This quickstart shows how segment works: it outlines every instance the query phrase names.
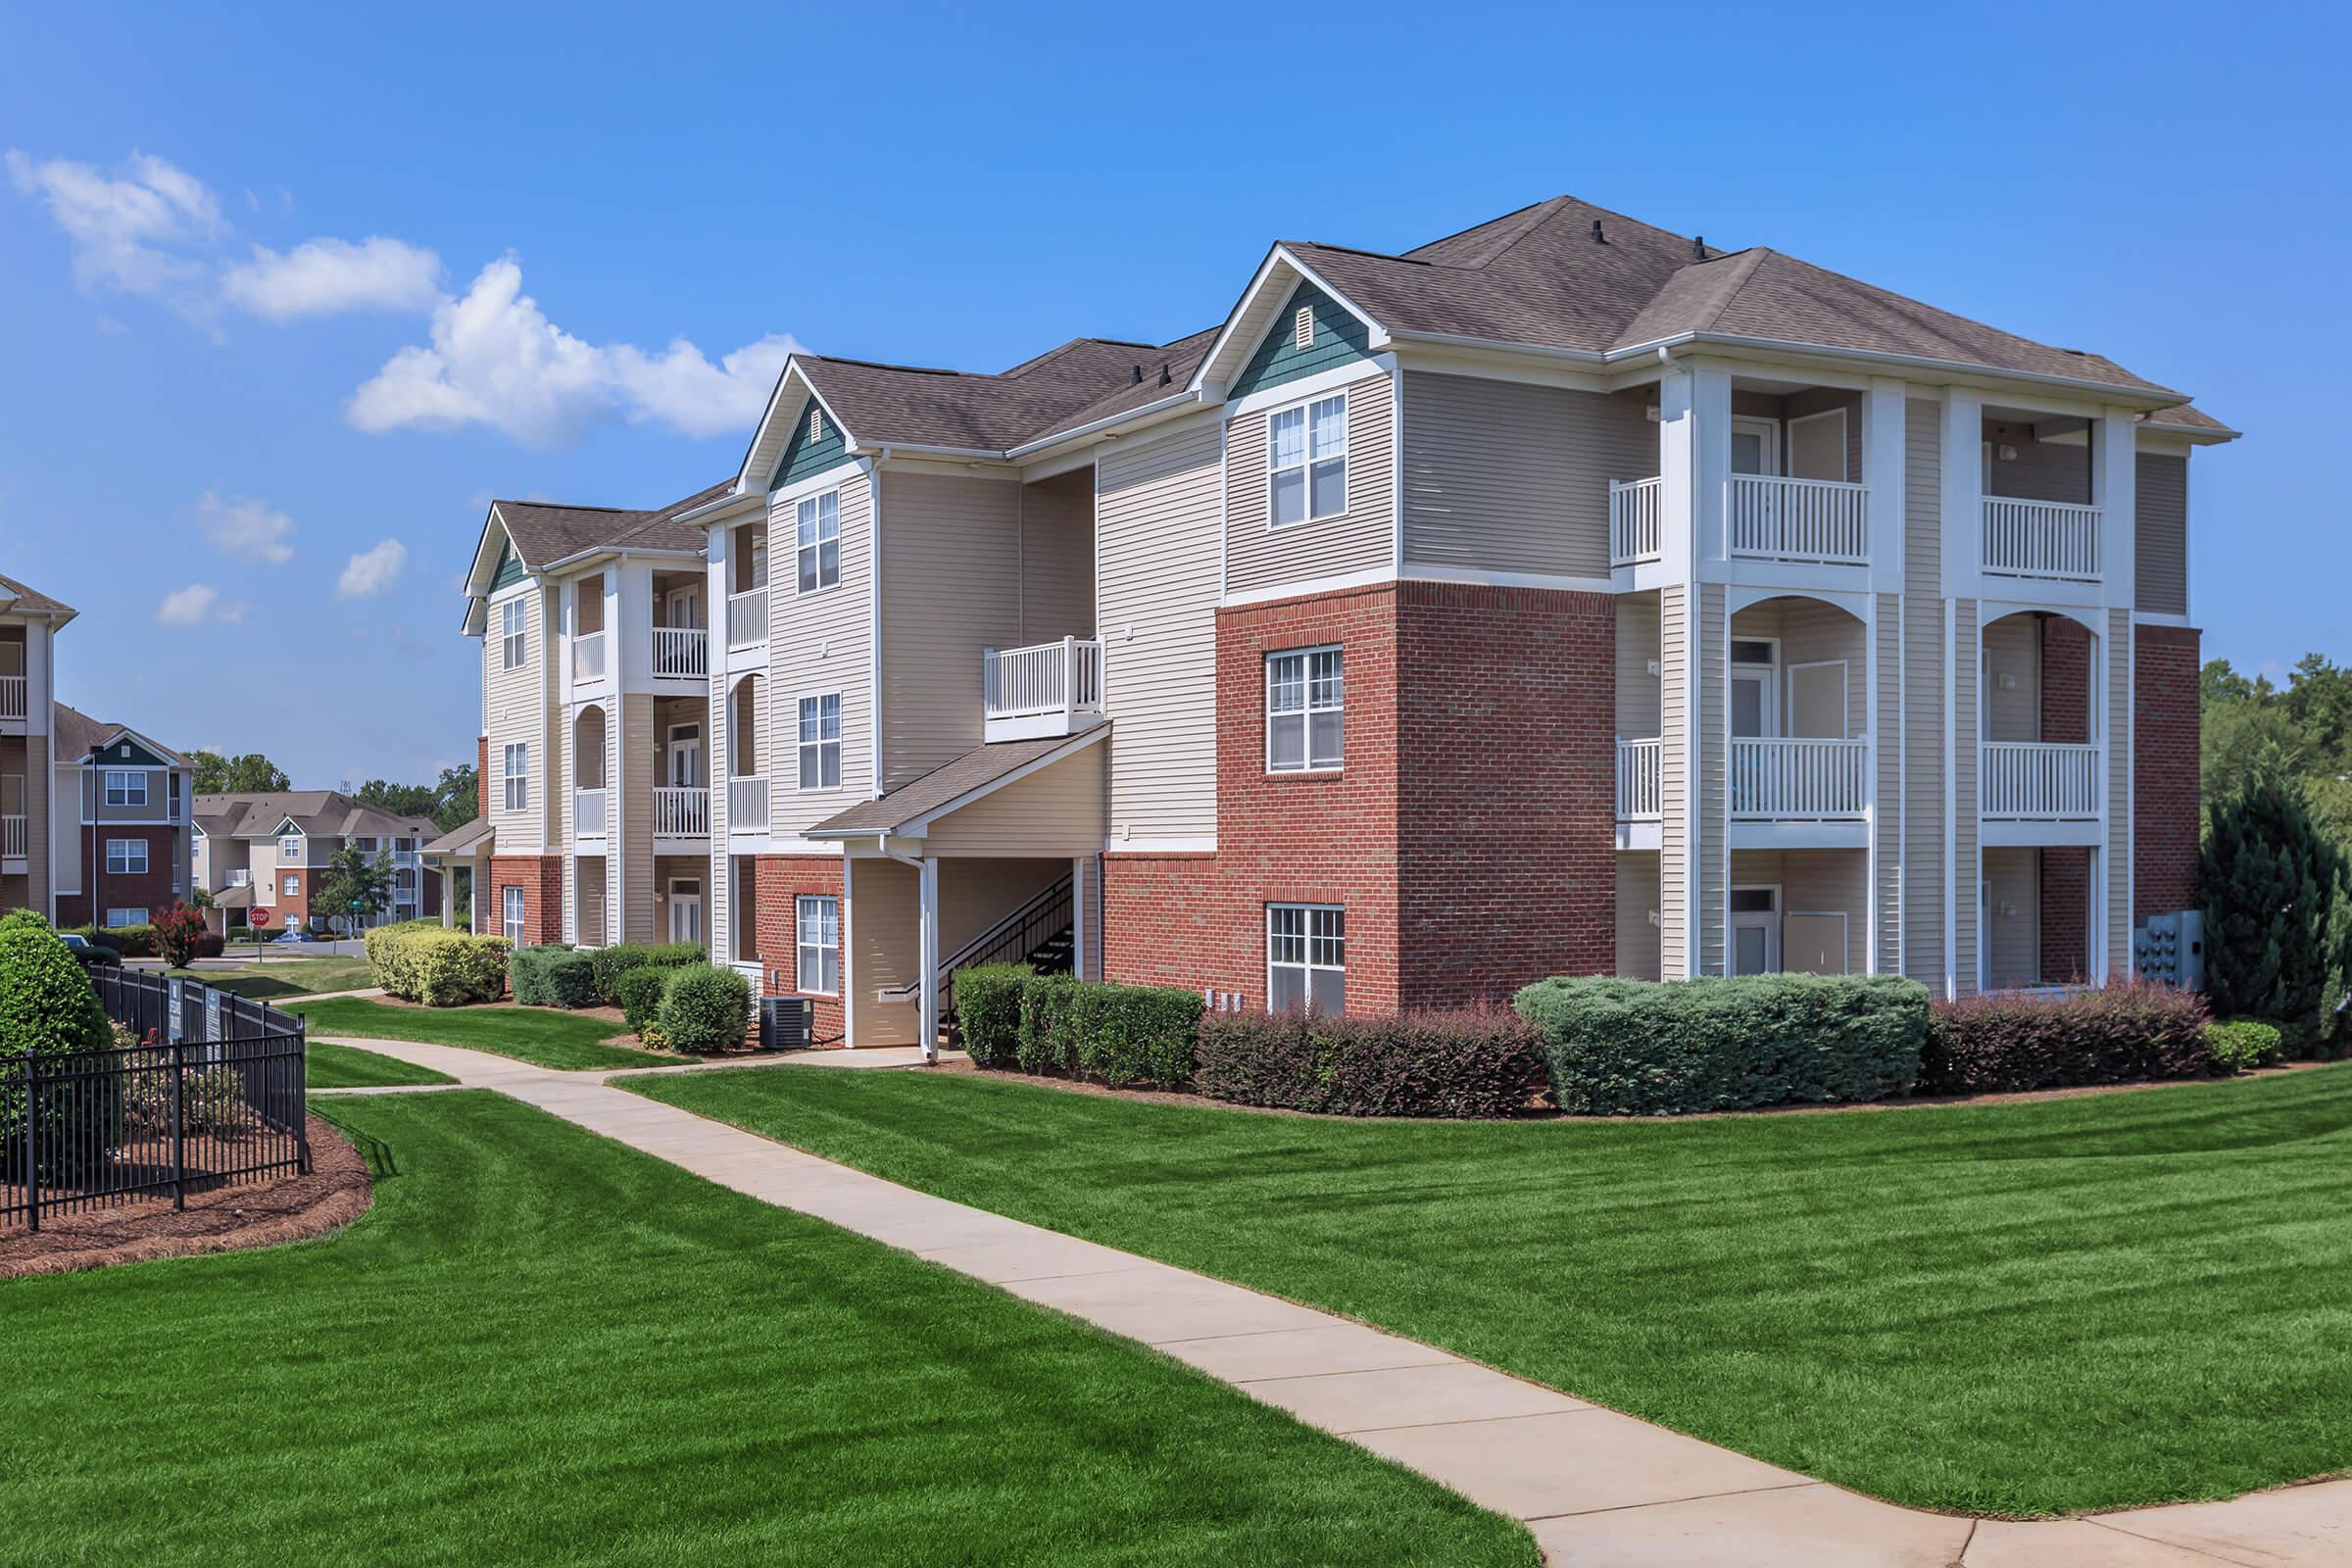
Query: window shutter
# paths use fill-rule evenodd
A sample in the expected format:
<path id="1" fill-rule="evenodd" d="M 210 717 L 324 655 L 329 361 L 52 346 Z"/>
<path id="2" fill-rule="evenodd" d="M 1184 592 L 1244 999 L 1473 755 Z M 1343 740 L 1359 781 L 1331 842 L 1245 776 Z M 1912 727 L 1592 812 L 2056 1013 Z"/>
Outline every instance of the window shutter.
<path id="1" fill-rule="evenodd" d="M 1312 347 L 1314 334 L 1314 320 L 1312 307 L 1302 305 L 1296 314 L 1294 328 L 1294 342 L 1296 348 L 1302 350 Z"/>

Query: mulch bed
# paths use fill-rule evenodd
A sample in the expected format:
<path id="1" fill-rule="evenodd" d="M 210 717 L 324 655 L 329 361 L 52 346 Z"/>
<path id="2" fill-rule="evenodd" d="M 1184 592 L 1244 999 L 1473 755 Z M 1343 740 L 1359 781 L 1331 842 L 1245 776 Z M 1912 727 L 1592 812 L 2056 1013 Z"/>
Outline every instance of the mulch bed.
<path id="1" fill-rule="evenodd" d="M 343 1229 L 365 1213 L 371 1200 L 371 1181 L 366 1160 L 331 1123 L 313 1114 L 306 1119 L 314 1169 L 308 1174 L 188 1195 L 184 1210 L 173 1210 L 168 1195 L 82 1213 L 45 1217 L 39 1233 L 16 1224 L 0 1232 L 0 1279 L 270 1246 L 326 1235 Z"/>

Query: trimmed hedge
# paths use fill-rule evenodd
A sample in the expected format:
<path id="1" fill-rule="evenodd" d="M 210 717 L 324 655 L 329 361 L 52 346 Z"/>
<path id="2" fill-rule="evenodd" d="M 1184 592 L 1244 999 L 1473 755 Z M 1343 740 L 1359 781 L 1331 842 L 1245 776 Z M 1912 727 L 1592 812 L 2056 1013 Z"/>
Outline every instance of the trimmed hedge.
<path id="1" fill-rule="evenodd" d="M 1513 1008 L 1542 1028 L 1555 1102 L 1574 1114 L 1669 1115 L 1796 1102 L 1860 1102 L 1904 1094 L 1918 1077 L 1930 1020 L 1928 992 L 1917 983 L 1900 978 L 1773 974 L 1659 983 L 1604 977 L 1546 979 L 1519 992 Z"/>
<path id="2" fill-rule="evenodd" d="M 395 997 L 436 1007 L 498 1001 L 506 991 L 509 944 L 503 937 L 475 935 L 427 923 L 411 922 L 374 928 L 366 934 L 365 949 L 374 982 Z"/>
<path id="3" fill-rule="evenodd" d="M 150 957 L 158 955 L 155 928 L 151 923 L 103 928 L 92 925 L 62 928 L 81 935 L 94 944 L 107 947 L 126 957 Z"/>
<path id="4" fill-rule="evenodd" d="M 2225 1070 L 2203 1039 L 2209 1015 L 2203 999 L 2196 994 L 2147 982 L 2133 982 L 2053 998 L 1999 994 L 1937 1004 L 1921 1061 L 1918 1089 L 1921 1094 L 1973 1094 L 2213 1076 Z"/>
<path id="5" fill-rule="evenodd" d="M 1204 1004 L 1200 994 L 1186 989 L 1077 981 L 1066 1015 L 1074 1052 L 1075 1072 L 1114 1088 L 1149 1083 L 1174 1089 L 1188 1084 L 1194 1076 L 1197 1038 Z"/>
<path id="6" fill-rule="evenodd" d="M 590 955 L 595 1002 L 605 1005 L 622 1005 L 620 984 L 622 976 L 636 968 L 650 966 L 668 969 L 707 963 L 707 953 L 698 943 L 645 944 L 615 944 L 595 951 Z"/>
<path id="7" fill-rule="evenodd" d="M 976 1066 L 994 1069 L 1014 1067 L 1020 1029 L 1023 989 L 1033 972 L 1026 964 L 978 965 L 958 971 L 954 978 L 955 1008 L 962 1047 Z"/>
<path id="8" fill-rule="evenodd" d="M 671 1050 L 702 1054 L 741 1045 L 748 1026 L 751 1004 L 750 980 L 736 971 L 702 963 L 669 970 L 657 1012 L 658 1026 Z"/>
<path id="9" fill-rule="evenodd" d="M 513 950 L 508 960 L 509 985 L 518 1004 L 577 1009 L 599 1004 L 592 965 L 593 956 L 561 944 L 548 944 Z"/>
<path id="10" fill-rule="evenodd" d="M 630 1031 L 642 1037 L 648 1028 L 658 1021 L 660 1004 L 672 970 L 644 964 L 621 975 L 618 990 L 625 1023 Z"/>
<path id="11" fill-rule="evenodd" d="M 1014 1059 L 1021 1070 L 1035 1075 L 1049 1071 L 1073 1072 L 1076 1060 L 1075 1001 L 1079 981 L 1070 973 L 1033 975 L 1023 983 Z"/>
<path id="12" fill-rule="evenodd" d="M 1544 1034 L 1535 1024 L 1513 1012 L 1491 1008 L 1424 1011 L 1362 1017 L 1255 1012 L 1209 1014 L 1200 1020 L 1196 1086 L 1200 1094 L 1232 1102 L 1349 1116 L 1507 1117 L 1525 1110 L 1544 1084 Z"/>
<path id="13" fill-rule="evenodd" d="M 2257 1020 L 2244 1019 L 2207 1024 L 2203 1034 L 2204 1043 L 2222 1070 L 2235 1072 L 2271 1064 L 2283 1058 L 2284 1043 L 2280 1030 L 2274 1025 Z"/>

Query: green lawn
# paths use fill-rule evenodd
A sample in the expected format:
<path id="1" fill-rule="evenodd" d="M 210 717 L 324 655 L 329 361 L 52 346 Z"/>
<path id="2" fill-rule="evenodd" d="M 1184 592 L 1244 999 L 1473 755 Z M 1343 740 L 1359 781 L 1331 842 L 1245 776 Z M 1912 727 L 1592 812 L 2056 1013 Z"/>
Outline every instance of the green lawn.
<path id="1" fill-rule="evenodd" d="M 316 1040 L 306 1045 L 308 1087 L 312 1089 L 367 1087 L 451 1083 L 457 1081 L 444 1074 L 365 1050 Z"/>
<path id="2" fill-rule="evenodd" d="M 508 1564 L 516 1562 L 1118 1565 L 1408 1563 L 1534 1568 L 1535 1547 L 1519 1527 L 1152 1354 L 906 1255 L 707 1183 L 499 1096 L 462 1093 L 330 1102 L 382 1173 L 371 1212 L 342 1237 L 293 1247 L 0 1283 L 0 1308 L 24 1374 L 5 1380 L 0 1427 L 37 1436 L 0 1459 L 0 1506 L 10 1562 Z"/>
<path id="3" fill-rule="evenodd" d="M 1375 1124 L 1149 1104 L 991 1078 L 911 1073 L 741 1072 L 632 1080 L 625 1086 L 914 1186 L 1367 1320 L 1788 1467 L 1913 1505 L 2025 1515 L 2225 1495 L 2352 1466 L 2352 1065 L 2246 1081 L 2004 1106 L 1860 1111 L 1667 1123 Z"/>
<path id="4" fill-rule="evenodd" d="M 338 998 L 320 1002 L 289 1004 L 286 1010 L 309 1017 L 313 1036 L 346 1036 L 416 1041 L 471 1048 L 564 1070 L 601 1070 L 674 1063 L 681 1058 L 606 1043 L 627 1032 L 619 1022 L 557 1009 L 504 1005 L 435 1008 L 399 1005 L 360 999 Z"/>
<path id="5" fill-rule="evenodd" d="M 287 997 L 368 988 L 375 984 L 366 958 L 327 956 L 287 960 L 230 970 L 169 971 L 251 999 L 274 1003 Z"/>

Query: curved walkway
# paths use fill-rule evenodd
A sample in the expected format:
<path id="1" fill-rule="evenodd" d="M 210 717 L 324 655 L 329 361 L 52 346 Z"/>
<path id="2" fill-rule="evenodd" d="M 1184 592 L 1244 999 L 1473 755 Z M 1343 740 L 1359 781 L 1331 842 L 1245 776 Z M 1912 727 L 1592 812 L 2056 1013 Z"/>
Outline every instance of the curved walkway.
<path id="1" fill-rule="evenodd" d="M 398 1041 L 333 1038 L 518 1099 L 741 1193 L 837 1224 L 1152 1347 L 1300 1419 L 1432 1477 L 1490 1509 L 1524 1519 L 1553 1564 L 1639 1568 L 2313 1568 L 2352 1562 L 2352 1479 L 2311 1484 L 2212 1503 L 2171 1505 L 2059 1521 L 1980 1521 L 1889 1505 L 1606 1409 L 1348 1319 L 901 1186 L 609 1085 L 606 1077 L 705 1070 L 699 1063 L 607 1075 L 561 1072 L 461 1048 Z M 824 1053 L 771 1059 L 778 1068 L 904 1065 L 877 1053 Z"/>

